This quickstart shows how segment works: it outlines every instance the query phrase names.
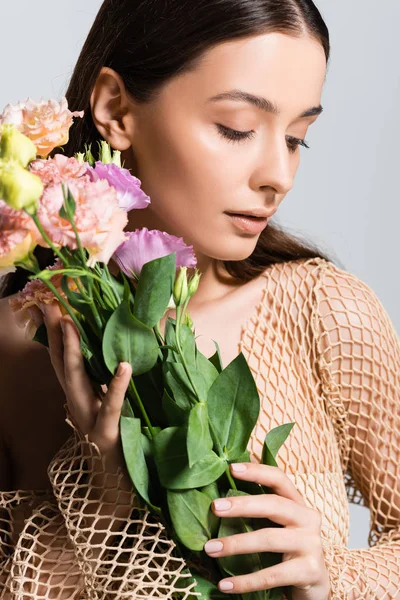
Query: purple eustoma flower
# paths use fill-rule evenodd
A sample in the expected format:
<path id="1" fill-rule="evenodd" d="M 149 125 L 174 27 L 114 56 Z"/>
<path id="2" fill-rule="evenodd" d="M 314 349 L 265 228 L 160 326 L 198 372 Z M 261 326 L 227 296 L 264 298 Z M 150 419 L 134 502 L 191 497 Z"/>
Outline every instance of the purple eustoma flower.
<path id="1" fill-rule="evenodd" d="M 176 251 L 176 267 L 186 266 L 190 268 L 195 268 L 197 264 L 197 260 L 193 251 L 193 246 L 187 246 L 183 239 L 158 230 L 149 230 L 145 227 L 131 232 L 125 232 L 126 236 L 129 236 L 127 240 L 119 246 L 112 257 L 126 275 L 131 278 L 133 271 L 138 278 L 144 264 L 150 261 L 170 254 Z"/>
<path id="2" fill-rule="evenodd" d="M 100 161 L 96 161 L 95 167 L 88 166 L 87 173 L 93 182 L 99 179 L 105 179 L 112 186 L 116 189 L 120 207 L 128 212 L 133 209 L 142 209 L 147 207 L 151 201 L 149 196 L 147 196 L 141 188 L 141 181 L 130 173 L 128 169 L 122 168 L 113 163 L 104 164 Z"/>

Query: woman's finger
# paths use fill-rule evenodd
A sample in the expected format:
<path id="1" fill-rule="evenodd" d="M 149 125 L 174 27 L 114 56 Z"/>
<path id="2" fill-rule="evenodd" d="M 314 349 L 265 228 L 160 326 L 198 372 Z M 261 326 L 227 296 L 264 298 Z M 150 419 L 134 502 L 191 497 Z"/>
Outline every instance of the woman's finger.
<path id="1" fill-rule="evenodd" d="M 86 372 L 80 344 L 80 335 L 71 317 L 67 315 L 62 318 L 60 323 L 63 331 L 64 343 L 64 370 L 67 400 L 67 404 L 70 412 L 83 434 L 89 433 L 95 425 L 98 412 L 102 403 L 95 395 L 89 378 Z"/>
<path id="2" fill-rule="evenodd" d="M 290 499 L 299 504 L 307 506 L 304 499 L 288 476 L 278 467 L 248 462 L 250 463 L 234 463 L 230 465 L 231 472 L 236 478 L 257 483 L 270 488 L 278 495 Z"/>
<path id="3" fill-rule="evenodd" d="M 64 372 L 63 345 L 63 339 L 60 325 L 61 313 L 58 303 L 54 302 L 50 304 L 41 303 L 40 308 L 43 314 L 47 332 L 51 362 L 56 373 L 58 379 L 65 393 L 66 391 Z"/>
<path id="4" fill-rule="evenodd" d="M 293 501 L 283 497 L 273 494 L 264 494 L 252 496 L 240 496 L 216 499 L 212 504 L 214 513 L 219 516 L 224 517 L 240 517 L 267 518 L 278 524 L 291 527 L 303 527 L 307 524 L 310 524 L 313 517 L 311 509 L 301 506 Z M 315 519 L 315 525 L 317 529 L 316 517 Z"/>
<path id="5" fill-rule="evenodd" d="M 318 570 L 314 565 L 315 561 L 311 562 L 310 558 L 304 557 L 297 557 L 292 559 L 258 571 L 220 581 L 218 585 L 219 589 L 234 594 L 245 594 L 253 591 L 273 589 L 277 587 L 292 586 L 305 586 L 318 579 Z M 326 595 L 321 594 L 321 598 L 326 597 Z"/>
<path id="6" fill-rule="evenodd" d="M 132 372 L 131 365 L 123 361 L 119 366 L 117 373 L 111 381 L 106 394 L 103 399 L 98 413 L 95 427 L 92 435 L 97 439 L 102 440 L 108 445 L 113 446 L 119 438 L 119 422 L 123 403 Z"/>
<path id="7" fill-rule="evenodd" d="M 255 531 L 240 534 L 233 534 L 223 538 L 209 540 L 205 545 L 204 549 L 210 556 L 217 557 L 246 554 L 261 552 L 266 552 L 289 553 L 293 555 L 304 553 L 311 549 L 313 544 L 317 547 L 320 538 L 315 534 L 315 539 L 302 529 L 296 528 L 266 528 Z"/>

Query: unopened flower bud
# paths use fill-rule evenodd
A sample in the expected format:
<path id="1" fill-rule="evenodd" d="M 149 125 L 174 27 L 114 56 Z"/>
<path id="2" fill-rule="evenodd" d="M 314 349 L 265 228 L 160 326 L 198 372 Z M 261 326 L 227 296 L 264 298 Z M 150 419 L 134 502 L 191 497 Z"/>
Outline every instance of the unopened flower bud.
<path id="1" fill-rule="evenodd" d="M 88 163 L 89 163 L 89 165 L 93 167 L 95 164 L 95 159 L 91 151 L 91 144 L 87 147 L 85 143 L 85 150 L 84 161 Z"/>
<path id="2" fill-rule="evenodd" d="M 0 160 L 0 198 L 6 202 L 12 208 L 18 210 L 25 209 L 31 214 L 35 213 L 39 199 L 43 193 L 44 187 L 40 178 L 22 167 L 18 161 L 14 160 Z"/>
<path id="3" fill-rule="evenodd" d="M 121 168 L 121 151 L 117 150 L 114 150 L 112 156 L 112 160 L 111 162 L 115 164 L 119 167 Z"/>
<path id="4" fill-rule="evenodd" d="M 189 313 L 186 312 L 184 316 L 183 323 L 184 324 L 188 326 L 191 330 L 193 328 L 193 324 L 194 325 Z"/>
<path id="5" fill-rule="evenodd" d="M 12 124 L 5 124 L 0 127 L 1 138 L 0 145 L 0 158 L 6 160 L 12 159 L 20 163 L 21 166 L 25 168 L 30 162 L 36 158 L 37 154 L 37 149 L 35 145 L 28 137 L 23 134 Z"/>
<path id="6" fill-rule="evenodd" d="M 81 164 L 83 164 L 85 161 L 85 155 L 86 154 L 77 152 L 77 153 L 74 154 L 74 158 Z"/>
<path id="7" fill-rule="evenodd" d="M 173 290 L 173 298 L 176 305 L 177 306 L 184 304 L 188 296 L 187 271 L 187 266 L 183 267 L 180 267 L 180 271 L 178 276 L 175 282 Z"/>
<path id="8" fill-rule="evenodd" d="M 201 277 L 201 273 L 199 273 L 197 269 L 196 269 L 195 273 L 189 282 L 188 287 L 188 292 L 190 297 L 192 297 L 196 292 L 198 288 L 199 282 Z"/>
<path id="9" fill-rule="evenodd" d="M 100 145 L 99 155 L 99 159 L 102 163 L 107 164 L 111 163 L 112 161 L 111 148 L 109 143 L 103 140 L 102 140 L 99 145 Z"/>

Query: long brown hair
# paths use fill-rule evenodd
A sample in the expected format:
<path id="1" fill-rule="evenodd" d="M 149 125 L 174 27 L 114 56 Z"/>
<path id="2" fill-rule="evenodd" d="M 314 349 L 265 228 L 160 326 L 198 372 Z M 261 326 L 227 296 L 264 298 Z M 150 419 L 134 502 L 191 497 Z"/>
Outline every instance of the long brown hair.
<path id="1" fill-rule="evenodd" d="M 104 0 L 84 44 L 72 75 L 66 95 L 70 110 L 85 110 L 84 119 L 76 119 L 70 131 L 69 141 L 62 149 L 56 148 L 50 156 L 62 151 L 68 156 L 84 150 L 85 144 L 91 145 L 94 152 L 101 137 L 93 122 L 90 107 L 90 97 L 101 68 L 107 66 L 118 72 L 123 79 L 127 90 L 137 102 L 145 103 L 153 99 L 158 90 L 172 77 L 195 68 L 203 53 L 213 45 L 237 38 L 272 32 L 280 32 L 296 37 L 307 35 L 321 43 L 328 65 L 330 53 L 329 32 L 319 10 L 311 0 L 204 0 L 187 3 L 183 0 Z M 220 261 L 228 274 L 245 282 L 257 276 L 270 264 L 317 257 L 332 260 L 313 244 L 291 234 L 274 224 L 270 224 L 261 234 L 255 249 L 249 257 L 240 261 Z M 15 273 L 7 275 L 0 295 L 4 297 L 21 290 L 27 281 L 28 272 L 18 267 Z M 53 264 L 55 256 L 51 250 L 37 247 L 35 253 L 42 268 Z"/>

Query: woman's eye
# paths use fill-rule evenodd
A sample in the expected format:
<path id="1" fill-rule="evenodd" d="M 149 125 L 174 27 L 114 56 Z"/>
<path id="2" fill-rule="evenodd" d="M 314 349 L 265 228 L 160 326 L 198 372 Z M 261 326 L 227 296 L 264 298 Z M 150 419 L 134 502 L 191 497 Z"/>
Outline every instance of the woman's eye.
<path id="1" fill-rule="evenodd" d="M 255 133 L 253 130 L 249 131 L 238 131 L 224 126 L 220 124 L 216 124 L 220 133 L 224 138 L 234 142 L 237 141 L 243 141 L 249 139 L 253 137 Z M 288 146 L 291 153 L 295 152 L 298 146 L 302 146 L 308 149 L 310 148 L 305 140 L 293 137 L 294 136 L 286 136 L 286 140 L 289 142 Z"/>
<path id="2" fill-rule="evenodd" d="M 220 124 L 216 124 L 221 135 L 225 138 L 231 141 L 240 141 L 252 138 L 255 132 L 253 131 L 238 131 L 224 126 Z"/>
<path id="3" fill-rule="evenodd" d="M 289 141 L 289 150 L 292 154 L 296 151 L 297 147 L 301 145 L 302 146 L 308 149 L 310 148 L 310 147 L 304 139 L 300 139 L 290 136 L 286 136 L 286 140 Z"/>

